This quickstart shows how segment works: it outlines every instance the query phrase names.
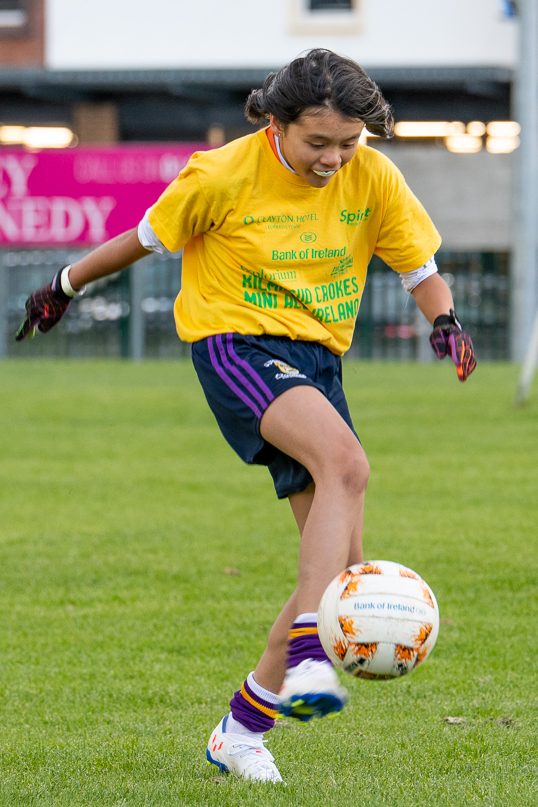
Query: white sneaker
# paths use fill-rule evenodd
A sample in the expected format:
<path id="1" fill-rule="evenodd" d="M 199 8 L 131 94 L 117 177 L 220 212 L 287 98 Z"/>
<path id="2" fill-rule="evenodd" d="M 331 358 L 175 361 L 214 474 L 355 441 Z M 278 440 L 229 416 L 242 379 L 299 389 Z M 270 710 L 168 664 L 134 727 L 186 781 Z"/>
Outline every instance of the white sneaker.
<path id="1" fill-rule="evenodd" d="M 347 692 L 340 686 L 335 672 L 330 662 L 306 659 L 297 666 L 288 669 L 281 689 L 279 693 L 279 713 L 283 716 L 296 718 L 303 722 L 308 722 L 314 717 L 323 717 L 342 710 L 347 700 Z"/>
<path id="2" fill-rule="evenodd" d="M 207 761 L 218 766 L 223 771 L 233 773 L 238 777 L 263 782 L 283 782 L 282 778 L 274 763 L 274 756 L 264 747 L 264 742 L 240 734 L 226 733 L 226 724 L 229 716 L 226 715 L 211 734 L 206 753 Z"/>

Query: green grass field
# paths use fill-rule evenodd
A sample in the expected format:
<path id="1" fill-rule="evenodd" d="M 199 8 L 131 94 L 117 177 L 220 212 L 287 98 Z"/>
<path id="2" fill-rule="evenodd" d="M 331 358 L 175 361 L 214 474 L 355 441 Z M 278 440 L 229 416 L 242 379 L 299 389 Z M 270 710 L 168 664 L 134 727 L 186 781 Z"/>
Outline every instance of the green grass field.
<path id="1" fill-rule="evenodd" d="M 220 437 L 189 363 L 7 362 L 0 366 L 0 639 L 0 805 L 129 807 L 180 805 L 354 805 L 406 807 L 413 805 L 536 805 L 538 801 L 537 754 L 538 390 L 520 411 L 512 407 L 517 367 L 482 364 L 464 386 L 449 365 L 346 364 L 345 381 L 351 411 L 373 468 L 366 510 L 365 557 L 395 559 L 419 571 L 436 591 L 443 620 L 437 646 L 428 661 L 407 679 L 377 683 L 346 678 L 351 703 L 339 718 L 307 725 L 279 723 L 269 742 L 288 787 L 260 785 L 225 777 L 204 761 L 208 734 L 226 710 L 230 696 L 257 661 L 271 623 L 294 586 L 299 543 L 287 502 L 277 502 L 266 469 L 245 467 Z"/>

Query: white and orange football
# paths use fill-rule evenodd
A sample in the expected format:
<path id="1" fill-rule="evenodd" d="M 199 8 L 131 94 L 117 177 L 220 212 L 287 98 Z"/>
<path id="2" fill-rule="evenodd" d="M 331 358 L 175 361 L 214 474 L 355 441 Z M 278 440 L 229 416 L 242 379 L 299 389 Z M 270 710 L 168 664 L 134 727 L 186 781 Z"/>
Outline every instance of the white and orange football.
<path id="1" fill-rule="evenodd" d="M 318 628 L 320 640 L 327 654 L 337 667 L 354 676 L 367 679 L 380 680 L 401 677 L 414 669 L 429 655 L 435 644 L 439 630 L 439 609 L 433 591 L 416 572 L 396 562 L 376 560 L 350 566 L 331 582 L 323 595 L 318 612 Z"/>

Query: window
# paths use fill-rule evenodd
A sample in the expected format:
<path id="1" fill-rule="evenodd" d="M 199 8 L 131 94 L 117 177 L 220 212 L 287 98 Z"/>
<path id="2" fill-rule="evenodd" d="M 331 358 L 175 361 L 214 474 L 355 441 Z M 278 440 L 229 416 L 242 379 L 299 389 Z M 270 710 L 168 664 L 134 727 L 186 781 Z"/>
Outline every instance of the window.
<path id="1" fill-rule="evenodd" d="M 18 31 L 28 24 L 28 14 L 26 0 L 0 0 L 0 29 L 12 29 Z"/>
<path id="2" fill-rule="evenodd" d="M 309 0 L 308 6 L 311 11 L 352 11 L 354 6 L 353 0 Z"/>
<path id="3" fill-rule="evenodd" d="M 361 0 L 288 0 L 290 11 L 290 34 L 300 36 L 313 34 L 318 35 L 356 35 L 361 33 Z"/>

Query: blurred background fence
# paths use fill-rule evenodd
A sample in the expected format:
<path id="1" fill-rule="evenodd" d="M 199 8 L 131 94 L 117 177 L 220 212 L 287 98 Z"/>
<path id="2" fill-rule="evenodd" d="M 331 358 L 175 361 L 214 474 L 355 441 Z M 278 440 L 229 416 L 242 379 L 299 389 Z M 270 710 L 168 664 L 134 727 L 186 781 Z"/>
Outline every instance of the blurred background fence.
<path id="1" fill-rule="evenodd" d="M 16 344 L 13 337 L 25 313 L 25 300 L 31 291 L 48 282 L 57 269 L 78 259 L 85 253 L 81 250 L 52 249 L 18 250 L 0 250 L 0 321 L 3 325 L 0 341 L 0 356 L 23 358 L 89 358 L 100 357 L 141 359 L 148 358 L 172 359 L 190 355 L 189 345 L 180 341 L 176 335 L 173 318 L 174 299 L 181 287 L 181 254 L 153 255 L 127 270 L 92 284 L 84 296 L 74 300 L 62 322 L 45 336 L 38 333 L 35 339 Z M 473 339 L 480 360 L 505 360 L 509 358 L 509 285 L 507 252 L 445 252 L 436 255 L 440 272 L 451 287 L 458 315 Z M 399 276 L 375 257 L 371 262 L 350 356 L 359 358 L 430 361 L 433 357 L 428 339 L 431 328 L 419 311 L 413 299 L 403 291 Z"/>

